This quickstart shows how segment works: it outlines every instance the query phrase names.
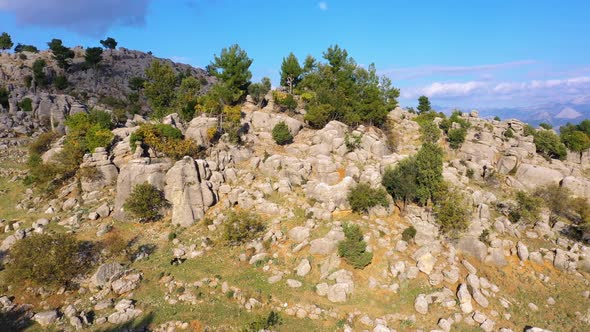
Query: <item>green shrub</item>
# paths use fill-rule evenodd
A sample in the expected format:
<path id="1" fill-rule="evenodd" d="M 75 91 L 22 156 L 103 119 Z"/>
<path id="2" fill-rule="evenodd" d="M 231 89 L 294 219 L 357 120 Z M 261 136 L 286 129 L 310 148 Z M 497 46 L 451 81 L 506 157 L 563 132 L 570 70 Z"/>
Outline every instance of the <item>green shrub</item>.
<path id="1" fill-rule="evenodd" d="M 351 152 L 359 148 L 361 143 L 362 138 L 362 134 L 357 135 L 355 134 L 351 134 L 347 132 L 345 135 L 345 145 L 347 149 L 348 152 Z"/>
<path id="2" fill-rule="evenodd" d="M 131 134 L 130 141 L 130 147 L 134 152 L 136 147 L 136 142 L 141 142 L 146 147 L 152 149 L 157 156 L 161 153 L 173 159 L 178 160 L 186 156 L 194 156 L 198 153 L 198 148 L 195 142 L 189 139 L 184 139 L 181 131 L 173 126 L 166 124 L 142 124 L 138 130 Z"/>
<path id="3" fill-rule="evenodd" d="M 564 160 L 567 155 L 567 150 L 565 146 L 561 141 L 559 137 L 554 132 L 547 130 L 540 131 L 536 131 L 534 134 L 534 142 L 536 146 L 536 151 L 547 160 L 554 159 Z"/>
<path id="4" fill-rule="evenodd" d="M 272 131 L 272 136 L 275 141 L 278 145 L 283 145 L 292 143 L 293 139 L 293 137 L 288 127 L 283 120 L 275 125 Z"/>
<path id="5" fill-rule="evenodd" d="M 501 121 L 501 118 L 499 116 L 495 116 L 494 119 L 496 121 Z"/>
<path id="6" fill-rule="evenodd" d="M 474 171 L 472 168 L 468 168 L 466 171 L 466 174 L 465 175 L 470 179 L 472 179 L 474 175 L 475 172 Z"/>
<path id="7" fill-rule="evenodd" d="M 242 211 L 240 212 L 232 212 L 229 215 L 227 220 L 225 221 L 223 235 L 224 239 L 232 246 L 239 245 L 248 241 L 255 239 L 259 234 L 265 230 L 265 225 L 261 222 L 256 214 Z"/>
<path id="8" fill-rule="evenodd" d="M 136 185 L 124 204 L 124 209 L 130 213 L 135 218 L 139 219 L 139 221 L 153 221 L 161 218 L 160 211 L 164 208 L 169 207 L 169 203 L 165 198 L 163 192 L 147 182 Z"/>
<path id="9" fill-rule="evenodd" d="M 523 129 L 523 132 L 524 136 L 530 136 L 535 134 L 536 130 L 534 127 L 529 124 L 526 124 Z"/>
<path id="10" fill-rule="evenodd" d="M 544 129 L 549 130 L 553 129 L 553 126 L 551 124 L 545 123 L 540 123 L 539 126 L 540 127 Z"/>
<path id="11" fill-rule="evenodd" d="M 414 239 L 417 233 L 417 230 L 412 226 L 411 226 L 407 228 L 402 232 L 402 239 L 407 242 Z"/>
<path id="12" fill-rule="evenodd" d="M 6 268 L 9 279 L 22 284 L 23 280 L 28 280 L 38 285 L 47 286 L 58 286 L 65 285 L 76 276 L 85 272 L 89 266 L 89 259 L 83 256 L 83 251 L 81 243 L 77 241 L 73 235 L 69 234 L 37 234 L 33 234 L 15 243 L 11 249 L 9 254 L 11 262 Z"/>
<path id="13" fill-rule="evenodd" d="M 36 140 L 33 141 L 29 146 L 29 152 L 31 155 L 34 154 L 40 155 L 49 150 L 53 142 L 58 136 L 58 134 L 52 131 L 48 131 L 50 132 L 45 132 L 39 135 Z"/>
<path id="14" fill-rule="evenodd" d="M 282 319 L 279 313 L 275 312 L 276 311 L 271 311 L 268 316 L 260 316 L 255 320 L 246 326 L 242 331 L 245 332 L 252 332 L 267 331 L 278 326 L 282 324 Z M 232 295 L 233 297 L 233 292 Z"/>
<path id="15" fill-rule="evenodd" d="M 467 132 L 465 128 L 456 128 L 454 129 L 450 129 L 448 132 L 448 140 L 449 144 L 452 149 L 457 149 L 461 147 L 465 140 Z"/>
<path id="16" fill-rule="evenodd" d="M 367 212 L 371 208 L 377 206 L 388 206 L 387 196 L 387 192 L 382 188 L 374 189 L 370 185 L 365 183 L 361 183 L 351 188 L 348 194 L 348 201 L 351 207 L 354 212 Z"/>
<path id="17" fill-rule="evenodd" d="M 86 133 L 85 140 L 86 149 L 90 152 L 94 152 L 94 148 L 101 147 L 108 148 L 112 142 L 114 138 L 113 134 L 110 130 L 102 128 L 100 125 L 96 124 L 89 128 Z"/>
<path id="18" fill-rule="evenodd" d="M 56 89 L 61 90 L 62 90 L 66 89 L 69 85 L 69 83 L 66 77 L 67 76 L 60 75 L 56 77 L 55 78 L 53 82 L 53 83 Z"/>
<path id="19" fill-rule="evenodd" d="M 543 202 L 542 198 L 530 195 L 523 191 L 518 191 L 515 198 L 516 202 L 516 206 L 512 208 L 509 214 L 509 218 L 513 223 L 518 222 L 532 223 L 536 222 L 539 218 L 541 209 Z"/>
<path id="20" fill-rule="evenodd" d="M 36 86 L 45 87 L 48 83 L 48 81 L 44 71 L 46 64 L 45 60 L 41 59 L 37 59 L 33 64 L 32 68 L 33 70 L 33 76 Z"/>
<path id="21" fill-rule="evenodd" d="M 443 233 L 455 235 L 468 227 L 469 221 L 470 210 L 466 203 L 462 194 L 454 190 L 447 190 L 442 189 L 443 193 L 438 195 L 434 209 L 435 218 Z"/>
<path id="22" fill-rule="evenodd" d="M 7 89 L 3 87 L 0 87 L 0 105 L 4 107 L 6 110 L 9 106 L 9 93 Z"/>
<path id="23" fill-rule="evenodd" d="M 29 98 L 23 98 L 18 104 L 19 108 L 24 111 L 27 112 L 32 112 L 32 100 Z"/>
<path id="24" fill-rule="evenodd" d="M 255 83 L 251 84 L 248 88 L 248 94 L 251 96 L 255 103 L 260 104 L 261 104 L 264 98 L 271 88 L 271 82 L 269 78 L 266 77 L 262 78 L 262 79 L 260 83 Z"/>
<path id="25" fill-rule="evenodd" d="M 362 269 L 371 263 L 374 253 L 366 251 L 366 243 L 363 238 L 363 235 L 358 225 L 350 224 L 344 224 L 343 228 L 345 235 L 345 240 L 338 242 L 338 253 L 347 263 L 358 269 Z"/>
<path id="26" fill-rule="evenodd" d="M 433 122 L 425 122 L 420 125 L 421 129 L 422 139 L 423 142 L 435 143 L 439 140 L 441 135 L 441 131 L 437 125 Z"/>
<path id="27" fill-rule="evenodd" d="M 514 131 L 509 127 L 504 133 L 504 137 L 509 138 L 513 138 L 514 136 Z"/>

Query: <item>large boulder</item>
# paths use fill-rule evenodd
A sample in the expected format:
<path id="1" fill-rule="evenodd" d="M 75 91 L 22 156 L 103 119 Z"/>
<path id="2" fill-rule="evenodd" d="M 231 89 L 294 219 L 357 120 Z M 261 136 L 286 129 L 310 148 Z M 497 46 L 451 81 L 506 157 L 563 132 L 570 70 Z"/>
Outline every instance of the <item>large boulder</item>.
<path id="1" fill-rule="evenodd" d="M 123 274 L 125 270 L 123 266 L 117 263 L 105 263 L 100 266 L 95 273 L 91 278 L 91 282 L 92 286 L 97 287 L 101 287 L 117 279 Z"/>
<path id="2" fill-rule="evenodd" d="M 566 176 L 561 182 L 561 186 L 571 191 L 574 196 L 581 197 L 590 198 L 590 181 L 586 179 L 582 179 L 571 176 Z"/>
<path id="3" fill-rule="evenodd" d="M 515 179 L 521 183 L 525 188 L 530 190 L 535 189 L 539 187 L 551 184 L 558 184 L 564 177 L 561 172 L 556 170 L 540 166 L 529 164 L 521 164 L 517 169 L 515 176 Z"/>
<path id="4" fill-rule="evenodd" d="M 164 190 L 165 178 L 165 173 L 171 166 L 169 162 L 165 160 L 152 163 L 149 158 L 132 159 L 120 169 L 120 173 L 117 179 L 117 186 L 114 211 L 113 216 L 115 219 L 122 220 L 126 219 L 126 214 L 123 208 L 124 203 L 131 193 L 135 185 L 147 182 L 160 190 Z"/>
<path id="5" fill-rule="evenodd" d="M 334 203 L 338 207 L 345 208 L 348 204 L 347 199 L 350 188 L 356 184 L 352 177 L 347 176 L 339 183 L 335 185 L 329 185 L 323 182 L 311 181 L 306 184 L 304 189 L 307 197 L 312 198 L 320 202 L 326 203 L 330 202 Z"/>
<path id="6" fill-rule="evenodd" d="M 118 168 L 110 161 L 108 154 L 104 148 L 99 147 L 95 149 L 94 153 L 85 155 L 80 168 L 86 176 L 83 176 L 81 180 L 81 187 L 84 192 L 98 191 L 105 187 L 113 184 L 116 182 L 118 174 Z"/>
<path id="7" fill-rule="evenodd" d="M 195 220 L 203 218 L 205 212 L 208 208 L 216 203 L 217 198 L 212 189 L 212 184 L 206 181 L 211 174 L 206 161 L 202 160 L 196 160 L 187 156 L 177 162 L 166 174 L 165 183 L 166 181 L 165 192 L 166 199 L 172 203 L 172 223 L 186 227 L 194 224 Z"/>
<path id="8" fill-rule="evenodd" d="M 458 243 L 457 248 L 458 249 L 465 254 L 476 258 L 482 262 L 485 260 L 487 253 L 487 247 L 485 244 L 474 237 L 468 236 L 460 238 Z"/>
<path id="9" fill-rule="evenodd" d="M 284 122 L 293 136 L 297 135 L 301 129 L 304 125 L 301 121 L 282 114 L 276 114 L 259 111 L 253 111 L 249 116 L 249 118 L 253 131 L 271 132 L 275 125 L 281 122 Z"/>
<path id="10" fill-rule="evenodd" d="M 217 126 L 218 122 L 217 118 L 213 118 L 202 116 L 196 117 L 188 123 L 188 127 L 185 132 L 185 137 L 191 139 L 201 146 L 208 146 L 209 140 L 208 132 L 210 128 L 214 128 Z"/>

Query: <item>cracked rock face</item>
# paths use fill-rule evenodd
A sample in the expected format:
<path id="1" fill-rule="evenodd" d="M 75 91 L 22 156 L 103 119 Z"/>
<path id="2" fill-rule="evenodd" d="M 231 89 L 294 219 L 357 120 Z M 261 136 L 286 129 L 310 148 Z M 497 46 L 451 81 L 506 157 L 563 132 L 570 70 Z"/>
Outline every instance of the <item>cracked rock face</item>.
<path id="1" fill-rule="evenodd" d="M 217 195 L 212 191 L 213 185 L 207 179 L 211 174 L 207 162 L 203 160 L 195 160 L 190 157 L 186 157 L 179 161 L 167 172 L 166 177 L 165 195 L 167 200 L 172 204 L 172 223 L 186 227 L 194 224 L 196 220 L 203 218 L 205 211 L 217 202 Z"/>

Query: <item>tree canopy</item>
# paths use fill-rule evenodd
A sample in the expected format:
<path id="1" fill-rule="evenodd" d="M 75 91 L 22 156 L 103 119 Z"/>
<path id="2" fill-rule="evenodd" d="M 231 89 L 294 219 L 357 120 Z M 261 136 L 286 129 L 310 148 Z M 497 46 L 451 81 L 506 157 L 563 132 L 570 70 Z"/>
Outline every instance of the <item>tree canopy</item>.
<path id="1" fill-rule="evenodd" d="M 397 97 L 399 97 L 399 90 L 391 86 L 391 81 L 385 77 L 379 77 L 373 64 L 366 69 L 360 66 L 349 56 L 347 51 L 336 45 L 330 47 L 322 54 L 327 63 L 318 63 L 311 56 L 306 59 L 303 70 L 303 77 L 298 86 L 299 93 L 309 92 L 312 96 L 307 106 L 307 113 L 305 118 L 312 127 L 321 128 L 328 122 L 332 120 L 338 120 L 350 125 L 365 123 L 379 126 L 384 124 L 389 111 L 397 106 Z"/>
<path id="2" fill-rule="evenodd" d="M 49 47 L 53 54 L 53 57 L 56 61 L 59 67 L 65 69 L 69 68 L 70 60 L 74 58 L 75 53 L 70 49 L 64 45 L 60 39 L 52 39 L 48 44 Z"/>
<path id="3" fill-rule="evenodd" d="M 290 93 L 293 93 L 293 89 L 297 86 L 300 81 L 303 70 L 300 65 L 298 60 L 294 54 L 290 53 L 286 58 L 283 58 L 280 75 L 281 75 L 281 85 L 289 88 Z"/>
<path id="4" fill-rule="evenodd" d="M 87 66 L 96 68 L 98 64 L 102 61 L 102 56 L 103 50 L 99 47 L 91 47 L 93 48 L 88 48 L 86 49 L 85 58 L 85 63 Z"/>
<path id="5" fill-rule="evenodd" d="M 252 74 L 249 68 L 253 61 L 247 54 L 245 50 L 241 49 L 239 45 L 235 44 L 227 48 L 223 48 L 219 56 L 214 55 L 214 59 L 208 67 L 209 72 L 219 79 L 218 86 L 223 90 L 221 94 L 226 104 L 233 105 L 241 102 L 246 95 L 248 87 L 251 83 Z"/>
<path id="6" fill-rule="evenodd" d="M 116 40 L 110 37 L 109 37 L 104 40 L 100 40 L 100 44 L 106 49 L 114 49 L 117 47 L 117 43 L 118 44 Z"/>
<path id="7" fill-rule="evenodd" d="M 168 109 L 172 106 L 175 99 L 175 87 L 177 80 L 176 74 L 170 65 L 165 64 L 157 60 L 154 60 L 149 68 L 146 69 L 146 75 L 147 79 L 144 85 L 144 92 L 152 109 L 154 110 L 154 117 L 162 119 L 170 110 Z"/>
<path id="8" fill-rule="evenodd" d="M 418 100 L 419 104 L 417 108 L 418 109 L 420 114 L 423 113 L 430 112 L 431 110 L 431 104 L 428 97 L 424 96 L 420 96 Z"/>
<path id="9" fill-rule="evenodd" d="M 13 44 L 11 37 L 7 32 L 3 32 L 0 36 L 0 48 L 2 51 L 7 50 L 12 48 Z"/>

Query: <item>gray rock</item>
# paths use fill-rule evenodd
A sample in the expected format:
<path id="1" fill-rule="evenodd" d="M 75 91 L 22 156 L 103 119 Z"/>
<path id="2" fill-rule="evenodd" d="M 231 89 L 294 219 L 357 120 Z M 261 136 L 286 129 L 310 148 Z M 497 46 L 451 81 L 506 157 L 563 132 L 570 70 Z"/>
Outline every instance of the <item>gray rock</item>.
<path id="1" fill-rule="evenodd" d="M 426 298 L 425 294 L 419 294 L 416 298 L 415 300 L 414 307 L 417 312 L 423 314 L 427 314 L 428 312 L 428 302 Z"/>
<path id="2" fill-rule="evenodd" d="M 458 243 L 458 249 L 464 253 L 473 257 L 483 262 L 486 257 L 487 253 L 487 247 L 484 243 L 473 237 L 466 236 L 460 239 Z"/>
<path id="3" fill-rule="evenodd" d="M 130 274 L 123 277 L 114 281 L 111 286 L 114 293 L 121 295 L 122 294 L 127 293 L 137 288 L 141 280 L 141 274 L 137 273 L 133 274 Z"/>
<path id="4" fill-rule="evenodd" d="M 292 279 L 287 279 L 286 284 L 291 288 L 298 288 L 302 286 L 302 283 L 300 281 Z"/>
<path id="5" fill-rule="evenodd" d="M 58 314 L 56 310 L 50 310 L 52 311 L 47 311 L 38 313 L 34 315 L 32 319 L 38 323 L 42 326 L 45 327 L 49 325 L 55 323 L 58 318 Z"/>
<path id="6" fill-rule="evenodd" d="M 337 283 L 329 287 L 327 295 L 328 300 L 335 303 L 341 303 L 346 301 L 347 299 L 347 294 L 349 291 L 349 285 L 345 283 Z"/>
<path id="7" fill-rule="evenodd" d="M 93 286 L 97 287 L 101 287 L 115 280 L 121 276 L 124 271 L 124 267 L 117 263 L 105 263 L 100 266 L 95 273 L 91 278 L 91 282 Z"/>
<path id="8" fill-rule="evenodd" d="M 296 271 L 297 275 L 303 277 L 307 275 L 310 271 L 311 270 L 311 266 L 309 262 L 309 260 L 304 258 L 304 260 L 303 258 L 298 266 L 297 265 Z"/>
<path id="9" fill-rule="evenodd" d="M 528 260 L 529 256 L 528 248 L 523 243 L 519 241 L 517 244 L 517 254 L 519 258 L 521 261 L 525 261 Z"/>
<path id="10" fill-rule="evenodd" d="M 337 243 L 336 241 L 330 239 L 324 238 L 317 238 L 319 239 L 312 240 L 310 243 L 310 253 L 312 254 L 327 255 L 334 251 L 336 247 Z"/>
<path id="11" fill-rule="evenodd" d="M 420 271 L 428 275 L 431 273 L 436 263 L 436 258 L 429 252 L 428 252 L 423 255 L 417 258 L 417 266 Z"/>
<path id="12" fill-rule="evenodd" d="M 468 288 L 466 284 L 460 284 L 457 292 L 457 296 L 459 300 L 461 310 L 465 313 L 471 313 L 473 310 L 471 293 L 470 295 Z"/>
<path id="13" fill-rule="evenodd" d="M 297 227 L 292 228 L 287 234 L 289 238 L 290 239 L 297 243 L 300 243 L 308 239 L 310 235 L 310 229 L 306 227 L 299 226 L 295 226 Z"/>

